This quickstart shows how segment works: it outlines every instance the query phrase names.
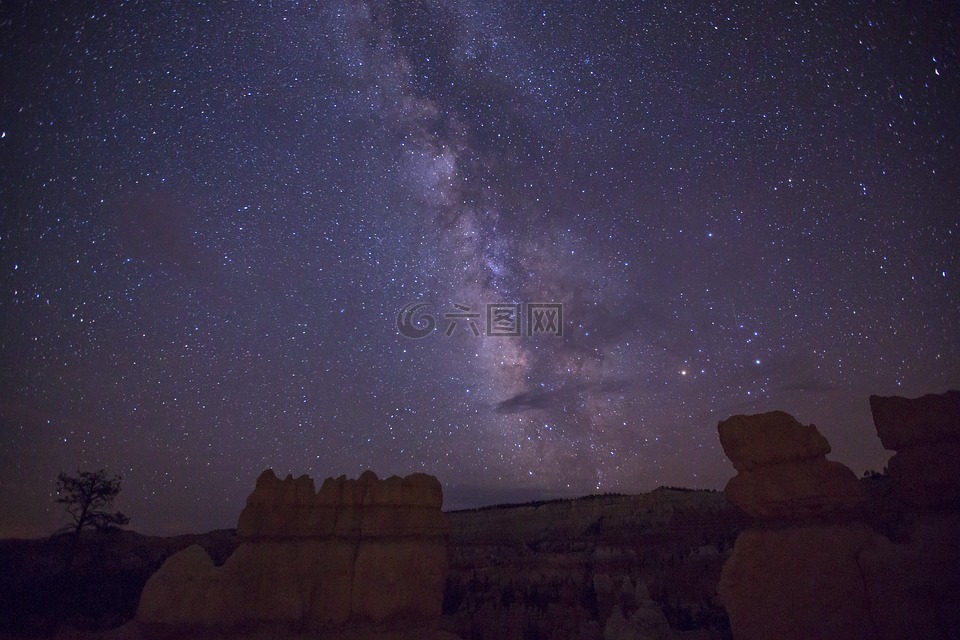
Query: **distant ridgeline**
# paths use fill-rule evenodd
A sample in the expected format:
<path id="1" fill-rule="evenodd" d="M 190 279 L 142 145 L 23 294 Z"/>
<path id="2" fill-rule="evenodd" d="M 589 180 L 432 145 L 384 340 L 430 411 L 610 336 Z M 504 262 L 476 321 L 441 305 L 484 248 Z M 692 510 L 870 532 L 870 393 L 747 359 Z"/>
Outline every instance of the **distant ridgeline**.
<path id="1" fill-rule="evenodd" d="M 631 498 L 637 495 L 617 492 L 606 492 L 598 494 L 591 494 L 569 498 L 556 498 L 533 500 L 520 503 L 501 503 L 470 508 L 453 510 L 446 513 L 459 513 L 497 509 L 507 509 L 527 507 L 540 507 L 546 505 L 579 501 L 587 501 L 611 498 Z M 657 491 L 697 492 L 720 493 L 712 489 L 695 489 L 684 487 L 662 485 L 653 490 Z"/>
<path id="2" fill-rule="evenodd" d="M 533 540 L 563 541 L 629 537 L 640 533 L 659 531 L 679 513 L 708 513 L 728 510 L 728 502 L 723 493 L 715 491 L 665 488 L 661 487 L 649 493 L 633 495 L 613 494 L 594 495 L 580 498 L 537 501 L 519 505 L 507 505 L 449 512 L 447 516 L 451 526 L 451 544 L 493 544 L 496 540 L 503 544 L 526 544 Z"/>

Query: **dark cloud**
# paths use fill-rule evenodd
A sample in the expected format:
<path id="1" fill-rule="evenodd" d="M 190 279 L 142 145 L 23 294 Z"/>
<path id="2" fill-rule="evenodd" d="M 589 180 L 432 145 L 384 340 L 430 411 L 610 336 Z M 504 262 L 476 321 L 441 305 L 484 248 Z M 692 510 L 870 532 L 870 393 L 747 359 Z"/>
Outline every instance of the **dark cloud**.
<path id="1" fill-rule="evenodd" d="M 584 395 L 617 394 L 626 391 L 630 386 L 629 380 L 621 379 L 612 379 L 602 381 L 597 385 L 577 384 L 568 385 L 558 389 L 550 390 L 541 390 L 537 389 L 518 394 L 498 403 L 495 408 L 496 413 L 508 414 L 519 413 L 534 410 L 549 410 L 561 408 L 577 396 Z"/>
<path id="2" fill-rule="evenodd" d="M 496 412 L 505 414 L 526 412 L 532 410 L 543 410 L 555 407 L 563 402 L 568 401 L 571 396 L 580 393 L 583 387 L 571 386 L 562 389 L 547 391 L 538 390 L 521 393 L 498 403 L 495 408 Z"/>

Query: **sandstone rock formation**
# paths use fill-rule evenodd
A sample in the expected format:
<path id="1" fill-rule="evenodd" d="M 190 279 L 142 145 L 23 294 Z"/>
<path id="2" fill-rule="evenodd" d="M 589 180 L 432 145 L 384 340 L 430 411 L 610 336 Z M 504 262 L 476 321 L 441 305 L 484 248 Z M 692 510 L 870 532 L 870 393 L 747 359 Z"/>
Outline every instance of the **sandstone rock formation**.
<path id="1" fill-rule="evenodd" d="M 722 447 L 739 473 L 726 485 L 727 498 L 754 518 L 754 523 L 737 538 L 733 553 L 723 568 L 718 590 L 728 612 L 734 636 L 740 640 L 755 638 L 889 638 L 954 638 L 960 626 L 960 517 L 956 510 L 960 488 L 960 391 L 915 399 L 871 397 L 870 403 L 883 445 L 898 451 L 889 464 L 895 490 L 910 508 L 902 514 L 908 524 L 905 539 L 891 540 L 864 523 L 858 510 L 863 498 L 853 473 L 841 464 L 825 460 L 829 445 L 813 426 L 805 427 L 783 412 L 733 417 L 718 425 Z"/>
<path id="2" fill-rule="evenodd" d="M 427 626 L 439 620 L 447 562 L 447 523 L 441 510 L 442 490 L 436 478 L 422 474 L 380 480 L 369 470 L 356 480 L 326 479 L 318 493 L 309 477 L 278 479 L 270 469 L 259 477 L 238 522 L 238 533 L 244 541 L 221 567 L 216 567 L 203 549 L 196 546 L 170 557 L 145 586 L 136 616 L 139 623 L 169 628 L 226 630 L 265 627 L 293 630 L 330 630 L 346 625 Z"/>
<path id="3" fill-rule="evenodd" d="M 828 461 L 825 456 L 830 450 L 829 444 L 813 425 L 803 426 L 786 412 L 776 411 L 752 416 L 734 416 L 718 424 L 721 446 L 740 474 L 730 480 L 725 490 L 728 499 L 752 517 L 760 519 L 799 519 L 833 514 L 853 510 L 863 502 L 863 495 L 854 472 L 840 463 Z"/>
<path id="4" fill-rule="evenodd" d="M 870 404 L 878 434 L 884 447 L 897 451 L 887 463 L 894 489 L 910 513 L 911 524 L 907 544 L 894 545 L 885 540 L 863 552 L 861 562 L 873 608 L 884 638 L 955 638 L 960 629 L 960 390 L 914 398 L 870 396 Z"/>
<path id="5" fill-rule="evenodd" d="M 829 444 L 813 425 L 805 426 L 786 413 L 780 411 L 750 416 L 735 416 L 718 424 L 721 444 L 739 473 L 727 483 L 727 499 L 757 520 L 755 526 L 739 535 L 732 555 L 723 568 L 718 591 L 726 607 L 736 639 L 745 640 L 752 638 L 876 638 L 876 633 L 870 621 L 866 593 L 856 558 L 873 534 L 865 525 L 846 521 L 864 499 L 854 473 L 840 463 L 828 461 Z"/>
<path id="6" fill-rule="evenodd" d="M 870 396 L 870 403 L 875 425 L 884 448 L 897 451 L 889 462 L 889 471 L 902 498 L 910 504 L 921 508 L 960 503 L 960 391 L 953 390 L 940 395 L 930 394 L 914 400 L 895 396 L 890 397 Z"/>
<path id="7" fill-rule="evenodd" d="M 603 633 L 603 640 L 670 640 L 674 635 L 660 607 L 652 600 L 645 584 L 641 581 L 634 587 L 630 578 L 625 578 L 620 588 L 620 598 L 625 602 L 613 606 L 611 614 L 606 622 Z M 623 607 L 629 608 L 629 613 L 625 615 Z"/>
<path id="8" fill-rule="evenodd" d="M 752 528 L 740 533 L 731 556 L 723 568 L 718 591 L 728 613 L 735 639 L 742 640 L 773 638 L 786 640 L 808 638 L 833 639 L 878 638 L 877 629 L 871 617 L 869 603 L 858 560 L 859 553 L 873 540 L 874 533 L 862 524 L 848 523 L 789 527 L 770 529 Z"/>

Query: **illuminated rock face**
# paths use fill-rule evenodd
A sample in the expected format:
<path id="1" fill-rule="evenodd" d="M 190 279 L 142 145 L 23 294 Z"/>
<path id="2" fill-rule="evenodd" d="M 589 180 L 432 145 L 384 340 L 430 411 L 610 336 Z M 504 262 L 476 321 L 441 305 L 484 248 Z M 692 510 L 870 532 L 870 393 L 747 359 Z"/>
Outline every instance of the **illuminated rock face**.
<path id="1" fill-rule="evenodd" d="M 844 521 L 864 500 L 855 474 L 842 464 L 825 459 L 831 447 L 813 425 L 805 426 L 783 411 L 748 416 L 734 416 L 718 425 L 721 445 L 739 473 L 729 481 L 725 493 L 730 501 L 755 519 L 756 525 L 739 535 L 733 553 L 723 568 L 718 590 L 728 612 L 734 634 L 739 640 L 754 638 L 872 638 L 877 636 L 868 619 L 868 599 L 855 558 L 873 534 L 865 525 Z"/>
<path id="2" fill-rule="evenodd" d="M 245 540 L 220 568 L 215 566 L 202 548 L 195 546 L 169 558 L 145 586 L 137 613 L 138 622 L 188 628 L 211 627 L 222 629 L 269 625 L 298 629 L 324 628 L 361 624 L 425 625 L 440 618 L 447 563 L 447 523 L 442 508 L 442 488 L 434 477 L 422 474 L 380 480 L 370 471 L 355 479 L 326 479 L 318 493 L 309 477 L 279 479 L 268 469 L 258 479 L 238 522 L 238 533 Z"/>
<path id="3" fill-rule="evenodd" d="M 956 509 L 960 495 L 960 392 L 914 399 L 870 397 L 876 428 L 885 447 L 897 450 L 889 464 L 894 492 L 901 497 L 901 519 L 909 524 L 903 537 L 893 540 L 866 525 L 862 517 L 863 494 L 853 473 L 840 463 L 828 461 L 829 445 L 813 426 L 804 426 L 784 412 L 733 417 L 717 425 L 722 446 L 739 473 L 727 484 L 726 497 L 754 519 L 753 525 L 739 535 L 733 553 L 723 568 L 718 590 L 729 616 L 734 636 L 740 640 L 755 638 L 845 638 L 954 638 L 960 623 L 960 515 Z"/>
<path id="4" fill-rule="evenodd" d="M 739 473 L 728 482 L 725 492 L 729 500 L 753 518 L 764 520 L 791 520 L 831 515 L 856 509 L 863 501 L 863 494 L 855 474 L 841 463 L 829 461 L 825 458 L 831 447 L 814 425 L 803 426 L 786 412 L 776 411 L 752 416 L 737 415 L 719 423 L 718 429 L 723 449 Z"/>

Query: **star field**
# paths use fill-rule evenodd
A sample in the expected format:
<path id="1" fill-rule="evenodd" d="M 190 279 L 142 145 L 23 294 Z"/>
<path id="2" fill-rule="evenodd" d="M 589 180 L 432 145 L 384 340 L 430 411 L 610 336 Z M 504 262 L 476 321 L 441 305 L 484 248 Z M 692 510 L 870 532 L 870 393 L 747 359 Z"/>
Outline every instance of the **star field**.
<path id="1" fill-rule="evenodd" d="M 36 1 L 0 7 L 0 397 L 0 535 L 40 535 L 63 523 L 52 496 L 58 470 L 105 468 L 124 477 L 118 505 L 142 532 L 171 533 L 232 526 L 261 469 L 314 476 L 432 472 L 443 482 L 447 508 L 611 491 L 639 493 L 663 484 L 720 489 L 734 471 L 720 449 L 715 423 L 733 414 L 782 409 L 818 426 L 834 447 L 831 456 L 860 472 L 886 463 L 869 414 L 869 394 L 919 395 L 960 385 L 960 34 L 960 9 L 952 2 L 866 4 L 723 2 L 700 7 L 684 3 L 300 2 L 253 3 L 99 2 L 67 7 Z M 484 329 L 486 303 L 562 303 L 563 335 L 489 336 Z M 400 335 L 397 314 L 419 301 L 437 328 L 418 340 Z M 445 313 L 481 313 L 476 336 L 463 318 L 448 337 Z"/>

